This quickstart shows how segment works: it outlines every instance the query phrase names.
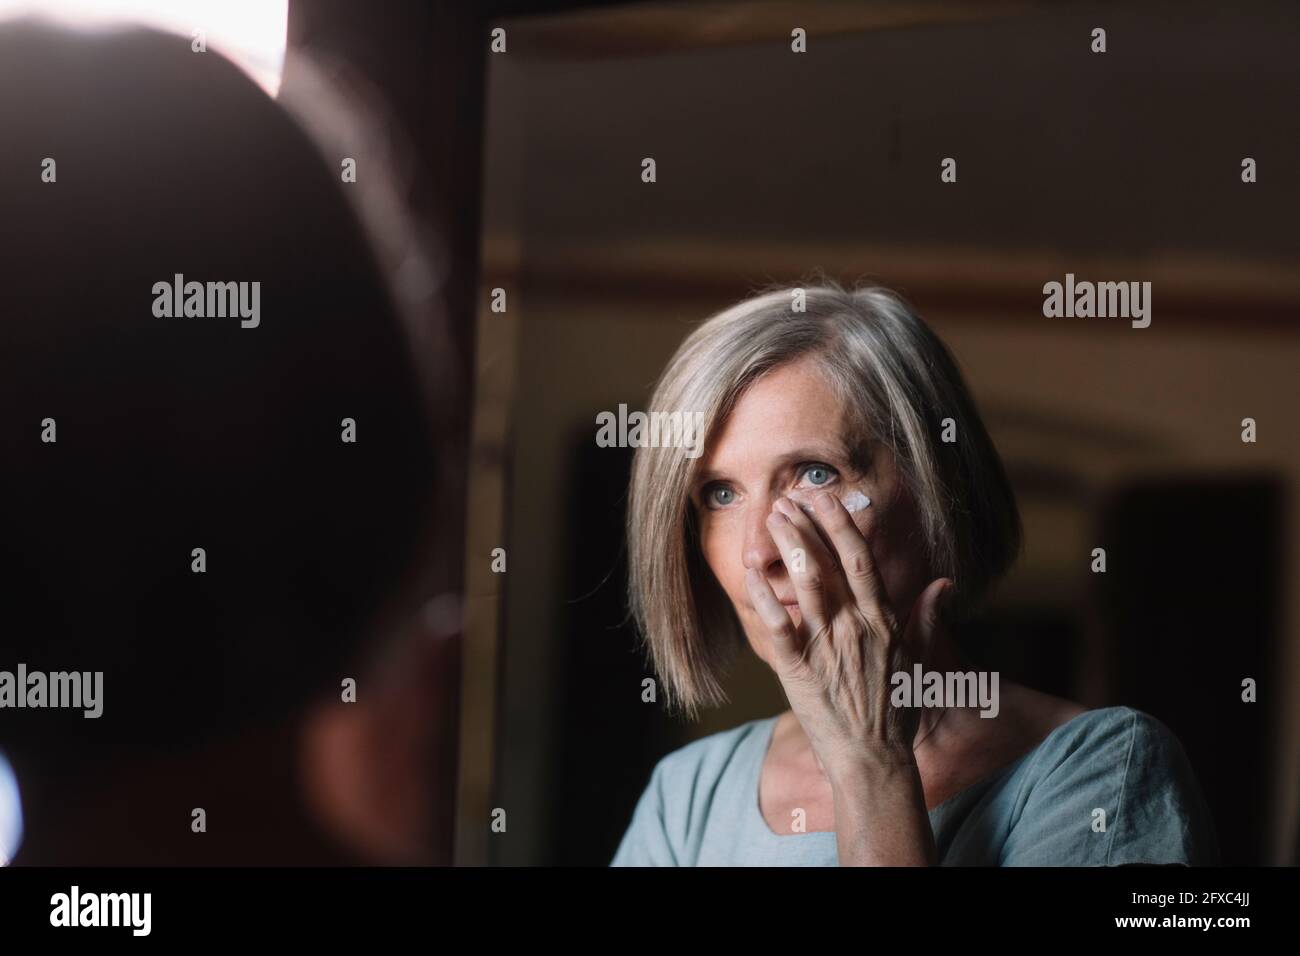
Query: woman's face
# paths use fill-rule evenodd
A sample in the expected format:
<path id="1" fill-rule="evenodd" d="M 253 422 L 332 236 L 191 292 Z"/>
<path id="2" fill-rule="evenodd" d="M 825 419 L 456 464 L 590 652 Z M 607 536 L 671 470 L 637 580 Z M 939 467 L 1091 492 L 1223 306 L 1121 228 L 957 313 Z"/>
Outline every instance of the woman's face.
<path id="1" fill-rule="evenodd" d="M 858 528 L 871 535 L 872 551 L 900 626 L 904 625 L 917 596 L 929 582 L 917 510 L 896 469 L 893 457 L 885 445 L 873 441 L 856 456 L 864 471 L 856 470 L 850 459 L 846 423 L 840 401 L 814 359 L 804 358 L 773 369 L 747 389 L 702 459 L 692 497 L 698 520 L 703 556 L 737 613 L 752 649 L 769 664 L 769 638 L 748 597 L 744 576 L 750 567 L 763 573 L 797 626 L 801 619 L 791 579 L 765 522 L 781 496 L 809 506 L 822 490 L 845 500 L 853 491 L 870 499 L 870 505 L 851 514 Z"/>

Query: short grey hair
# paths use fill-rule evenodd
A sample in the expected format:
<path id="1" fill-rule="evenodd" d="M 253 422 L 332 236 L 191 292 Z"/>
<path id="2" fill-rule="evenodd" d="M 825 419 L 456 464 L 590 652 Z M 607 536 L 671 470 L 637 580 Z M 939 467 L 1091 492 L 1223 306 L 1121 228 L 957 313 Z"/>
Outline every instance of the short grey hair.
<path id="1" fill-rule="evenodd" d="M 895 293 L 878 286 L 845 287 L 825 280 L 806 287 L 784 287 L 758 294 L 710 317 L 687 337 L 661 375 L 650 402 L 650 410 L 704 412 L 703 440 L 707 449 L 745 390 L 770 370 L 808 356 L 819 362 L 843 404 L 851 433 L 845 437 L 852 455 L 862 453 L 872 435 L 891 450 L 903 481 L 917 503 L 932 575 L 951 577 L 956 586 L 952 610 L 967 613 L 1013 564 L 1021 548 L 1021 522 L 1014 495 L 998 454 L 978 414 L 956 362 L 934 332 Z M 627 515 L 630 609 L 661 680 L 669 708 L 695 716 L 701 708 L 727 702 L 721 679 L 744 638 L 736 613 L 704 562 L 690 496 L 700 460 L 661 448 L 639 447 L 634 457 Z M 939 440 L 945 418 L 955 424 L 956 442 Z M 803 310 L 793 308 L 801 291 Z"/>

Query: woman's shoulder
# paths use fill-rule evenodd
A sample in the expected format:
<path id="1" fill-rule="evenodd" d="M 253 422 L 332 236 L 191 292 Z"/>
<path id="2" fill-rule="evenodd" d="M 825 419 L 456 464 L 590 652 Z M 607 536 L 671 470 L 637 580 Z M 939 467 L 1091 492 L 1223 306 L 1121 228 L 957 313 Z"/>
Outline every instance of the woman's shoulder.
<path id="1" fill-rule="evenodd" d="M 1098 749 L 1118 746 L 1127 753 L 1132 750 L 1180 746 L 1174 733 L 1155 716 L 1130 706 L 1118 705 L 1092 709 L 1078 708 L 1055 726 L 1039 746 L 1062 756 L 1085 755 Z"/>
<path id="2" fill-rule="evenodd" d="M 673 751 L 658 761 L 633 813 L 633 817 L 613 860 L 613 865 L 692 865 L 698 858 L 705 831 L 716 820 L 733 827 L 742 818 L 738 810 L 743 804 L 756 760 L 760 765 L 774 717 L 749 721 L 735 727 L 699 738 Z"/>
<path id="3" fill-rule="evenodd" d="M 1113 706 L 1089 708 L 1075 701 L 1045 693 L 1020 684 L 1010 684 L 1004 690 L 1003 714 L 1012 718 L 1005 745 L 1014 752 L 1031 752 L 1040 760 L 1052 756 L 1061 757 L 1077 755 L 1082 747 L 1086 750 L 1129 742 L 1137 746 L 1155 746 L 1177 741 L 1167 726 L 1152 715 L 1129 706 Z"/>
<path id="4" fill-rule="evenodd" d="M 747 721 L 734 727 L 699 738 L 669 753 L 659 760 L 654 773 L 666 781 L 697 780 L 702 777 L 718 778 L 740 758 L 746 749 L 765 748 L 775 717 Z"/>
<path id="5" fill-rule="evenodd" d="M 1153 715 L 1130 706 L 1117 705 L 1090 709 L 1078 707 L 1058 718 L 1046 732 L 1039 734 L 1040 742 L 1030 751 L 1027 769 L 1031 778 L 1051 775 L 1058 779 L 1069 778 L 1078 784 L 1131 777 L 1141 774 L 1144 784 L 1159 776 L 1190 776 L 1186 755 L 1179 740 L 1166 724 Z"/>
<path id="6" fill-rule="evenodd" d="M 1069 862 L 1114 865 L 1122 862 L 1207 863 L 1218 855 L 1210 816 L 1187 756 L 1177 736 L 1157 717 L 1128 705 L 1083 710 L 1054 728 L 1031 754 L 1021 778 L 1017 803 L 1021 844 L 1028 841 L 1030 855 L 1019 862 L 1049 862 L 1038 857 L 1048 847 L 1058 846 L 1051 835 L 1070 834 L 1067 851 L 1057 848 Z"/>

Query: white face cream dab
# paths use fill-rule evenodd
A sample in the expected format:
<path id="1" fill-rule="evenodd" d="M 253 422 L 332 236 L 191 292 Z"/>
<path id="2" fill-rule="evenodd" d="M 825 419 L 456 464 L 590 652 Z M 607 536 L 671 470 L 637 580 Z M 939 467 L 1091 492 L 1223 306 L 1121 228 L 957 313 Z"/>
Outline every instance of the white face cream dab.
<path id="1" fill-rule="evenodd" d="M 855 490 L 850 492 L 841 499 L 846 511 L 853 513 L 863 510 L 871 505 L 871 499 L 860 492 Z"/>

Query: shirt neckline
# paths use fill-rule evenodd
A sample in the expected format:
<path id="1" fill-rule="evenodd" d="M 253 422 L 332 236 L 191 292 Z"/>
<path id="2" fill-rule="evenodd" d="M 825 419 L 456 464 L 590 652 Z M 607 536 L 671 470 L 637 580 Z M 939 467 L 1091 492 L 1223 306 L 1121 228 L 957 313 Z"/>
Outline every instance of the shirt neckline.
<path id="1" fill-rule="evenodd" d="M 762 768 L 773 737 L 779 714 L 765 719 L 766 729 L 759 732 L 756 739 L 763 743 L 748 785 L 749 798 L 746 802 L 752 826 L 755 823 L 764 836 L 773 840 L 784 840 L 813 837 L 835 838 L 835 831 L 818 831 L 784 834 L 778 834 L 771 829 L 761 811 L 760 792 Z M 975 790 L 984 788 L 1012 772 L 1056 734 L 1093 711 L 1087 710 L 1052 729 L 1043 739 L 1010 762 L 996 769 L 929 810 L 928 815 L 932 820 L 959 800 Z"/>

